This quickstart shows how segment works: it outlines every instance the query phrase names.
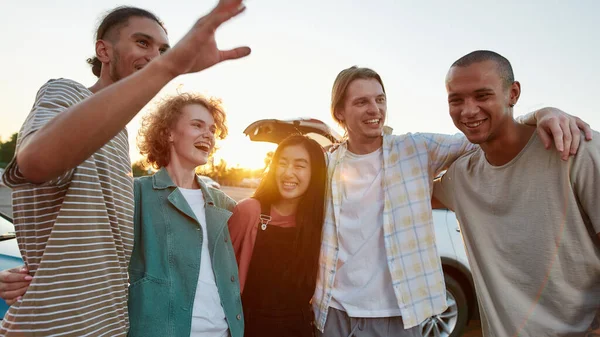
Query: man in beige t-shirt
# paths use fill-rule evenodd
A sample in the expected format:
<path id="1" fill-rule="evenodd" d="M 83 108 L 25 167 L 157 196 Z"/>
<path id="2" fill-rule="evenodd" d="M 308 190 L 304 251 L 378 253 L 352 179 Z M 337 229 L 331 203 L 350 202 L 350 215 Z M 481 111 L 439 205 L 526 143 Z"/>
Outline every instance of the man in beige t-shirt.
<path id="1" fill-rule="evenodd" d="M 594 131 L 594 140 L 581 143 L 578 153 L 564 162 L 556 151 L 546 151 L 543 142 L 532 127 L 517 123 L 513 118 L 513 107 L 520 96 L 520 83 L 515 81 L 510 64 L 504 57 L 490 51 L 476 51 L 461 58 L 452 65 L 446 77 L 450 114 L 455 124 L 472 143 L 479 144 L 480 148 L 458 159 L 435 185 L 434 196 L 457 214 L 474 277 L 485 336 L 503 337 L 508 336 L 581 336 L 590 331 L 600 304 L 600 135 Z"/>

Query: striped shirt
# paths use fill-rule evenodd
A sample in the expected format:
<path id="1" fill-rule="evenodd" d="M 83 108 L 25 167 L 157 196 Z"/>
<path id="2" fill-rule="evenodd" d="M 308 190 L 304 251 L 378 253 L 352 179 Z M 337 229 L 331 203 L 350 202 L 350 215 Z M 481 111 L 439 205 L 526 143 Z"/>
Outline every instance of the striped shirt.
<path id="1" fill-rule="evenodd" d="M 14 221 L 19 249 L 33 277 L 30 287 L 22 300 L 11 306 L 0 326 L 0 336 L 126 336 L 128 330 L 127 293 L 128 279 L 127 268 L 133 244 L 133 184 L 130 164 L 127 132 L 123 129 L 119 134 L 79 166 L 46 183 L 40 184 L 29 184 L 21 174 L 15 159 L 8 166 L 3 177 L 6 184 L 13 189 L 12 196 Z M 17 151 L 25 138 L 39 129 L 60 113 L 92 95 L 87 88 L 71 80 L 61 79 L 48 81 L 39 91 L 34 105 L 19 133 L 17 144 Z"/>
<path id="2" fill-rule="evenodd" d="M 383 143 L 383 190 L 384 195 L 382 220 L 384 241 L 387 260 L 379 263 L 386 263 L 391 275 L 393 289 L 406 329 L 414 327 L 433 315 L 442 313 L 447 307 L 443 273 L 435 239 L 435 231 L 432 218 L 431 199 L 434 178 L 460 156 L 474 148 L 463 135 L 454 136 L 420 133 L 410 134 L 394 135 L 384 134 Z M 336 151 L 329 155 L 326 207 L 317 283 L 313 300 L 316 327 L 322 332 L 326 322 L 328 309 L 331 305 L 332 293 L 338 266 L 340 213 L 343 196 L 343 178 L 340 167 L 346 157 L 347 143 L 343 143 Z"/>

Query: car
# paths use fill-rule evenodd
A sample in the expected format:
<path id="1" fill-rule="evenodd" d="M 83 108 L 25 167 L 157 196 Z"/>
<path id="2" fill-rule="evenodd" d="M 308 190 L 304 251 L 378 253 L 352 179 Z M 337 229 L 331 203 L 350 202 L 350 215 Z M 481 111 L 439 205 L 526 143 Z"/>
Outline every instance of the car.
<path id="1" fill-rule="evenodd" d="M 2 176 L 5 170 L 2 168 L 0 168 L 0 186 L 4 186 L 4 182 L 3 181 Z"/>
<path id="2" fill-rule="evenodd" d="M 261 180 L 260 178 L 243 178 L 240 183 L 240 187 L 250 188 L 254 188 L 258 187 Z"/>
<path id="3" fill-rule="evenodd" d="M 470 320 L 478 316 L 477 301 L 471 272 L 457 219 L 454 213 L 446 209 L 433 209 L 433 219 L 437 244 L 445 279 L 448 308 L 444 313 L 428 318 L 421 326 L 423 337 L 456 337 L 461 336 Z M 288 120 L 266 119 L 255 121 L 243 131 L 252 141 L 269 142 L 277 144 L 291 134 L 303 134 L 317 141 L 327 150 L 342 140 L 341 136 L 325 123 L 317 119 L 309 118 L 301 118 Z"/>
<path id="4" fill-rule="evenodd" d="M 342 138 L 336 131 L 320 120 L 312 118 L 301 118 L 297 119 L 287 120 L 269 119 L 259 120 L 247 126 L 243 132 L 253 141 L 259 141 L 273 143 L 277 144 L 287 137 L 293 134 L 303 134 L 315 140 L 323 147 L 327 149 L 333 144 L 338 142 Z"/>
<path id="5" fill-rule="evenodd" d="M 215 181 L 211 178 L 207 176 L 199 175 L 199 178 L 209 187 L 211 187 L 217 189 L 221 189 L 221 188 L 220 184 Z"/>
<path id="6" fill-rule="evenodd" d="M 0 211 L 0 270 L 4 270 L 16 267 L 22 266 L 23 262 L 16 239 L 12 218 Z M 8 306 L 4 300 L 0 300 L 0 318 L 3 318 L 8 308 Z"/>

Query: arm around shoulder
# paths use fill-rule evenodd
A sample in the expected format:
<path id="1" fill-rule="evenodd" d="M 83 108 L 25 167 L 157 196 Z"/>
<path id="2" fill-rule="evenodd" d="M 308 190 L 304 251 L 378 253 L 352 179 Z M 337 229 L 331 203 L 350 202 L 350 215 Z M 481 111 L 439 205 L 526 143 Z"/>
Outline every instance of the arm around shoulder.
<path id="1" fill-rule="evenodd" d="M 429 167 L 431 176 L 435 177 L 450 166 L 453 162 L 461 156 L 479 147 L 471 143 L 468 140 L 463 134 L 456 134 L 452 135 L 425 133 L 417 133 L 416 136 L 422 138 L 426 146 L 430 162 Z"/>

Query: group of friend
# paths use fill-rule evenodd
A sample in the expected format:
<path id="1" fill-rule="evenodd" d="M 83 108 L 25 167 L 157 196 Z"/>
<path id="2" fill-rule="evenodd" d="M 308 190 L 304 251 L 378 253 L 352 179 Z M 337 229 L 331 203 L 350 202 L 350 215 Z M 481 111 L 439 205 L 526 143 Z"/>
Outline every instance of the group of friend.
<path id="1" fill-rule="evenodd" d="M 346 132 L 343 142 L 326 151 L 315 141 L 303 135 L 292 135 L 280 143 L 253 197 L 237 203 L 221 191 L 206 186 L 194 173 L 215 152 L 215 141 L 227 136 L 226 114 L 219 101 L 189 92 L 163 99 L 144 119 L 138 137 L 139 150 L 158 171 L 151 176 L 132 179 L 126 125 L 170 80 L 182 74 L 199 72 L 223 61 L 241 58 L 251 54 L 247 46 L 225 51 L 217 49 L 214 35 L 219 26 L 245 10 L 241 0 L 221 0 L 211 12 L 199 19 L 179 43 L 170 49 L 166 28 L 154 14 L 140 8 L 118 7 L 105 16 L 96 33 L 95 57 L 89 61 L 98 80 L 91 88 L 67 79 L 50 80 L 40 88 L 31 111 L 19 133 L 16 155 L 2 177 L 12 191 L 14 224 L 25 267 L 0 272 L 0 294 L 11 306 L 0 326 L 0 336 L 251 336 L 421 336 L 421 322 L 447 309 L 445 283 L 432 220 L 432 203 L 440 203 L 456 212 L 472 269 L 484 336 L 590 336 L 599 333 L 600 274 L 600 136 L 584 122 L 555 108 L 542 108 L 516 120 L 512 113 L 522 90 L 507 59 L 492 51 L 473 51 L 452 64 L 446 77 L 450 117 L 462 135 L 419 133 L 393 135 L 385 125 L 388 98 L 379 73 L 355 66 L 342 70 L 334 81 L 331 99 L 331 116 Z"/>

